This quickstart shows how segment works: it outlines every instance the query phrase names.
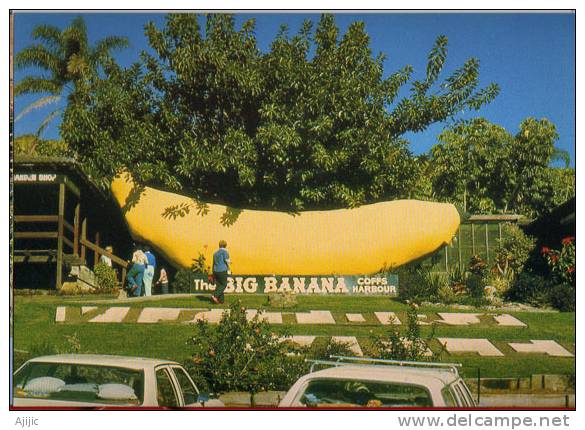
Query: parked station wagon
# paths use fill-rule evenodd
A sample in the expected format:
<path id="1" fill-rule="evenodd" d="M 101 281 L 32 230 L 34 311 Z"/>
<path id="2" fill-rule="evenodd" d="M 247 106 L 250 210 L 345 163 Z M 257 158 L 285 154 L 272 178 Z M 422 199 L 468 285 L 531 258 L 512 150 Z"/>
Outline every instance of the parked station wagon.
<path id="1" fill-rule="evenodd" d="M 224 407 L 222 402 L 200 393 L 190 376 L 180 364 L 171 361 L 145 358 L 103 355 L 66 354 L 37 357 L 28 361 L 15 372 L 13 382 L 13 405 L 17 407 L 167 407 Z"/>
<path id="2" fill-rule="evenodd" d="M 337 361 L 312 360 L 311 373 L 303 376 L 291 387 L 279 405 L 281 407 L 365 407 L 428 408 L 439 407 L 468 408 L 477 406 L 465 383 L 458 374 L 458 364 L 398 361 L 373 359 L 358 357 L 343 357 L 333 356 Z M 316 366 L 330 366 L 322 370 L 313 371 Z"/>

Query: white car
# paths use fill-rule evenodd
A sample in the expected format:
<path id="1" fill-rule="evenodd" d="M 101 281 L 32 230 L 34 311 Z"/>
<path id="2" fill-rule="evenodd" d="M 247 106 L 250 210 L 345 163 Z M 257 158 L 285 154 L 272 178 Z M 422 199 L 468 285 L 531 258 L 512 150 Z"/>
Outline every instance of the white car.
<path id="1" fill-rule="evenodd" d="M 335 357 L 338 361 L 326 361 L 314 360 L 310 373 L 301 377 L 290 389 L 280 403 L 278 407 L 370 407 L 429 408 L 438 407 L 469 408 L 477 406 L 468 388 L 457 372 L 457 364 L 418 362 L 406 362 L 371 359 L 359 357 Z M 312 371 L 316 365 L 331 366 L 322 370 Z"/>
<path id="2" fill-rule="evenodd" d="M 15 372 L 13 379 L 13 406 L 18 407 L 168 407 L 224 407 L 222 402 L 200 393 L 190 376 L 180 364 L 166 360 L 132 357 L 104 355 L 64 354 L 37 357 L 28 361 Z"/>

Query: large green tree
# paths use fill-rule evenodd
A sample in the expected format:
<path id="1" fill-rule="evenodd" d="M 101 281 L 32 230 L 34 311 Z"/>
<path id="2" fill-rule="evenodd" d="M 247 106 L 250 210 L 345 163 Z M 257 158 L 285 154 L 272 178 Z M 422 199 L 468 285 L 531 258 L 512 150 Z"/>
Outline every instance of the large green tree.
<path id="1" fill-rule="evenodd" d="M 27 94 L 40 94 L 40 98 L 27 106 L 15 118 L 16 122 L 32 110 L 51 104 L 58 103 L 64 95 L 74 92 L 75 88 L 86 83 L 97 74 L 98 67 L 108 59 L 112 50 L 125 47 L 129 44 L 126 38 L 111 36 L 98 41 L 94 46 L 90 45 L 87 35 L 87 30 L 84 19 L 80 16 L 72 20 L 69 26 L 62 30 L 55 26 L 49 25 L 40 25 L 35 27 L 32 32 L 32 38 L 39 42 L 25 48 L 16 54 L 14 61 L 15 70 L 33 68 L 34 74 L 26 76 L 17 83 L 14 90 L 15 97 Z M 47 125 L 60 114 L 62 110 L 58 108 L 51 111 L 42 122 L 36 133 L 38 138 Z M 39 70 L 44 73 L 40 75 L 36 74 Z"/>
<path id="2" fill-rule="evenodd" d="M 546 119 L 527 118 L 520 124 L 518 133 L 514 136 L 501 127 L 481 118 L 460 122 L 444 130 L 438 137 L 439 143 L 432 148 L 430 164 L 432 168 L 431 175 L 435 196 L 440 199 L 460 203 L 469 211 L 477 213 L 508 212 L 520 213 L 532 217 L 539 215 L 559 203 L 562 198 L 571 193 L 567 186 L 571 179 L 570 169 L 554 169 L 550 167 L 551 161 L 561 159 L 567 162 L 568 154 L 553 146 L 558 138 L 555 125 Z"/>
<path id="3" fill-rule="evenodd" d="M 471 58 L 441 82 L 439 78 L 447 56 L 447 38 L 439 36 L 429 54 L 426 71 L 420 79 L 412 81 L 413 69 L 408 65 L 387 76 L 383 71 L 384 55 L 373 56 L 363 22 L 355 22 L 341 35 L 332 15 L 323 15 L 314 30 L 311 21 L 305 22 L 299 32 L 291 37 L 283 26 L 266 53 L 258 49 L 252 19 L 237 29 L 232 15 L 216 14 L 200 17 L 189 14 L 171 14 L 162 30 L 149 23 L 145 30 L 153 53 L 142 53 L 142 63 L 124 71 L 112 63 L 105 68 L 106 76 L 78 96 L 68 107 L 62 127 L 62 135 L 79 153 L 94 176 L 107 180 L 121 168 L 128 168 L 141 182 L 182 192 L 205 200 L 218 201 L 234 206 L 295 210 L 352 206 L 410 195 L 421 170 L 403 137 L 406 132 L 417 132 L 455 115 L 463 109 L 477 109 L 497 96 L 498 87 L 493 84 L 478 90 L 479 61 Z M 399 97 L 400 89 L 410 81 L 411 87 L 406 96 Z"/>

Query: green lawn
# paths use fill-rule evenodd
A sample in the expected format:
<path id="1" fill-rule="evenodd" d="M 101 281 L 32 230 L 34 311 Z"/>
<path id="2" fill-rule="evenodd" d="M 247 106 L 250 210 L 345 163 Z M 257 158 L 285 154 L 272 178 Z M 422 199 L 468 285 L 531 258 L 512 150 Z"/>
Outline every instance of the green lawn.
<path id="1" fill-rule="evenodd" d="M 171 323 L 145 324 L 122 323 L 112 324 L 54 323 L 56 307 L 62 305 L 78 307 L 84 305 L 112 306 L 115 302 L 104 303 L 104 298 L 86 297 L 34 296 L 30 297 L 16 296 L 14 319 L 14 348 L 19 351 L 43 351 L 45 344 L 52 345 L 58 350 L 64 350 L 69 346 L 65 336 L 77 335 L 83 352 L 104 353 L 164 358 L 182 361 L 189 358 L 190 350 L 186 343 L 194 327 Z M 575 351 L 575 313 L 514 312 L 510 313 L 527 324 L 529 328 L 503 328 L 487 321 L 477 326 L 463 327 L 439 326 L 434 333 L 439 337 L 475 337 L 488 338 L 503 352 L 511 355 L 500 358 L 481 357 L 473 354 L 451 356 L 445 353 L 442 360 L 461 362 L 465 367 L 462 373 L 466 376 L 475 376 L 478 365 L 483 377 L 516 377 L 542 373 L 555 374 L 575 373 L 575 358 L 555 358 L 537 354 L 529 355 L 515 354 L 505 342 L 535 339 L 553 339 L 571 351 Z M 292 334 L 332 336 L 337 335 L 349 335 L 364 339 L 372 332 L 379 332 L 386 329 L 375 322 L 372 311 L 394 311 L 403 321 L 406 305 L 384 297 L 320 296 L 300 296 L 296 307 L 283 310 L 266 306 L 266 296 L 254 295 L 228 295 L 228 303 L 238 298 L 247 308 L 262 308 L 287 312 L 310 310 L 330 310 L 338 323 L 343 321 L 345 312 L 364 313 L 367 323 L 306 326 L 286 323 L 275 327 L 277 331 L 285 330 Z M 125 303 L 135 308 L 152 307 L 211 308 L 210 304 L 203 295 L 186 298 L 163 298 L 154 301 Z M 418 313 L 427 313 L 431 319 L 436 312 L 462 312 L 448 307 L 421 307 Z M 138 309 L 132 309 L 129 318 L 138 316 Z M 435 340 L 430 345 L 431 349 L 439 348 Z M 427 334 L 430 329 L 424 326 L 422 334 Z M 480 308 L 469 312 L 487 312 Z M 27 357 L 27 353 L 20 353 L 19 358 Z"/>

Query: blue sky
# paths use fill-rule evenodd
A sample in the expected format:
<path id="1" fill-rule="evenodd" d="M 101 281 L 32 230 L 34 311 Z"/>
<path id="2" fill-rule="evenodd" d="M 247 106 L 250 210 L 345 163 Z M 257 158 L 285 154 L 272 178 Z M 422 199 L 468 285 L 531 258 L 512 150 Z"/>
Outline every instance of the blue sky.
<path id="1" fill-rule="evenodd" d="M 521 121 L 526 117 L 547 118 L 555 124 L 560 137 L 556 145 L 571 154 L 571 165 L 575 166 L 575 16 L 570 13 L 335 13 L 342 35 L 350 23 L 357 20 L 364 21 L 374 55 L 382 51 L 386 56 L 384 71 L 387 76 L 409 63 L 415 68 L 414 78 L 424 76 L 427 56 L 437 36 L 443 34 L 449 38 L 448 55 L 442 78 L 446 77 L 471 56 L 480 59 L 480 86 L 493 82 L 500 84 L 501 93 L 494 101 L 477 112 L 464 112 L 462 118 L 482 116 L 515 134 Z M 143 29 L 145 22 L 152 21 L 160 28 L 164 23 L 164 13 L 84 13 L 91 43 L 109 35 L 127 36 L 131 47 L 114 54 L 119 64 L 126 66 L 138 61 L 140 51 L 149 47 Z M 304 19 L 310 19 L 317 23 L 320 14 L 278 13 L 237 14 L 238 24 L 251 17 L 256 18 L 256 35 L 260 49 L 267 50 L 282 23 L 288 24 L 291 35 L 296 33 Z M 43 23 L 65 28 L 77 14 L 55 13 L 16 13 L 14 35 L 16 52 L 33 42 L 30 35 L 34 26 Z M 407 135 L 414 153 L 427 152 L 436 141 L 436 136 L 446 124 L 435 124 L 424 132 Z M 34 133 L 51 108 L 47 107 L 27 115 L 15 124 L 15 134 Z M 19 113 L 34 97 L 25 96 L 15 99 L 15 113 Z M 58 132 L 58 121 L 45 131 L 44 138 L 57 138 Z M 16 81 L 35 70 L 15 71 Z"/>

